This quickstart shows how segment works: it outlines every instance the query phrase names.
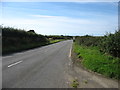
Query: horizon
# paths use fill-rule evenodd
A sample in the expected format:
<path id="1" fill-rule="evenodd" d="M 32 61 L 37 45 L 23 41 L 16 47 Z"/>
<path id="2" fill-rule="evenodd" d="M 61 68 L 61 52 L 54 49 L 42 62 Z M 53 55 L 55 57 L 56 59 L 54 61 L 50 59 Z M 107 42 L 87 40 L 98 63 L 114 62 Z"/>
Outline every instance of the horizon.
<path id="1" fill-rule="evenodd" d="M 30 30 L 35 30 L 36 33 L 44 35 L 60 35 L 79 36 L 89 35 L 96 36 L 102 36 L 106 34 L 107 32 L 110 33 L 114 33 L 117 29 L 118 31 L 118 3 L 116 2 L 72 2 L 3 2 L 0 4 L 2 7 L 2 18 L 1 18 L 3 22 L 0 24 L 3 24 L 3 26 L 8 26 L 10 27 L 23 29 L 27 31 Z"/>

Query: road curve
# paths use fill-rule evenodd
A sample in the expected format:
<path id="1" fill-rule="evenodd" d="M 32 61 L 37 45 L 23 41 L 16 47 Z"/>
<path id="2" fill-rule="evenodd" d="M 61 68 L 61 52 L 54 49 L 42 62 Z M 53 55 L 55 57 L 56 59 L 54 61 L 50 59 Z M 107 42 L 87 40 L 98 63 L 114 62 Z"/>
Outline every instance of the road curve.
<path id="1" fill-rule="evenodd" d="M 73 41 L 71 40 L 67 40 L 65 41 L 64 41 L 50 45 L 37 48 L 22 52 L 17 53 L 10 55 L 2 57 L 2 88 L 71 88 L 72 86 L 73 81 L 76 79 L 78 80 L 79 84 L 78 88 L 112 88 L 111 90 L 117 90 L 113 88 L 118 88 L 118 82 L 115 80 L 108 78 L 102 76 L 88 71 L 88 70 L 83 69 L 82 67 L 78 67 L 72 63 L 72 61 L 70 57 L 71 55 L 71 49 Z"/>
<path id="2" fill-rule="evenodd" d="M 26 51 L 2 57 L 2 77 L 3 81 L 2 84 L 2 88 L 65 88 L 69 87 L 66 81 L 66 77 L 65 72 L 66 72 L 65 68 L 66 66 L 69 62 L 69 57 L 70 49 L 72 46 L 72 40 L 66 40 L 68 41 L 64 41 L 50 45 Z"/>

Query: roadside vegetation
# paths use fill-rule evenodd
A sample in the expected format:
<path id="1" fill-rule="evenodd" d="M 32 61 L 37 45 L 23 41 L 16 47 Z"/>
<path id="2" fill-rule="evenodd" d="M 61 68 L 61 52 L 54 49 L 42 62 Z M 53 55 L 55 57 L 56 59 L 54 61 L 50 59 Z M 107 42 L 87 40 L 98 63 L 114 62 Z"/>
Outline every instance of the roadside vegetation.
<path id="1" fill-rule="evenodd" d="M 50 40 L 50 44 L 56 43 L 64 40 L 62 39 L 60 40 Z"/>
<path id="2" fill-rule="evenodd" d="M 47 39 L 47 37 L 46 39 L 43 35 L 37 34 L 33 32 L 29 32 L 19 29 L 17 29 L 9 27 L 5 27 L 3 28 L 2 29 L 2 54 L 6 54 L 18 51 L 26 50 L 29 49 L 34 48 L 36 47 L 45 45 L 49 43 Z"/>
<path id="3" fill-rule="evenodd" d="M 68 36 L 58 35 L 49 35 L 45 36 L 45 37 L 50 40 L 49 41 L 50 44 L 55 43 L 66 40 L 69 40 L 73 38 L 72 36 Z"/>
<path id="4" fill-rule="evenodd" d="M 73 47 L 74 49 L 74 51 L 79 59 L 80 59 L 80 61 L 76 63 L 82 64 L 85 68 L 86 68 L 98 73 L 102 74 L 111 78 L 120 79 L 120 69 L 119 71 L 120 59 L 120 31 L 116 31 L 115 34 L 109 34 L 104 36 L 98 37 L 90 36 L 88 35 L 84 36 L 80 36 L 76 37 Z"/>
<path id="5" fill-rule="evenodd" d="M 5 55 L 3 54 L 7 54 L 11 53 L 25 50 L 34 48 L 42 46 L 51 44 L 64 40 L 65 40 L 67 39 L 63 36 L 59 36 L 60 37 L 59 38 L 57 38 L 58 36 L 53 36 L 51 38 L 48 36 L 44 36 L 40 34 L 37 34 L 33 31 L 35 30 L 24 31 L 26 30 L 17 29 L 10 27 L 1 27 L 2 29 L 2 54 Z M 61 37 L 64 37 L 61 39 L 59 39 Z"/>
<path id="6" fill-rule="evenodd" d="M 71 86 L 74 88 L 78 88 L 79 84 L 78 80 L 76 78 L 74 81 L 73 79 Z"/>
<path id="7" fill-rule="evenodd" d="M 44 37 L 54 40 L 66 40 L 74 38 L 71 36 L 65 35 L 67 36 L 59 35 L 48 35 Z"/>

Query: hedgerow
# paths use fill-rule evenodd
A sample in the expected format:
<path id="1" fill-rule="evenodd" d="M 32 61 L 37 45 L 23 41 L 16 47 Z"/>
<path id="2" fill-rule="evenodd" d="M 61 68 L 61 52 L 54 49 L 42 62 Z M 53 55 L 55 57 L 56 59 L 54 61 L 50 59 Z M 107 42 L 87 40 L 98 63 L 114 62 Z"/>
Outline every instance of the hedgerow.
<path id="1" fill-rule="evenodd" d="M 115 57 L 120 57 L 120 30 L 117 31 L 113 34 L 111 34 L 111 33 L 104 36 L 98 36 L 100 37 L 96 36 L 90 36 L 88 35 L 84 36 L 80 36 L 76 37 L 75 41 L 80 45 L 91 46 L 96 46 L 100 48 L 100 51 L 104 52 L 102 53 L 107 53 Z"/>
<path id="2" fill-rule="evenodd" d="M 9 27 L 1 27 L 2 29 L 2 54 L 10 53 L 12 52 L 19 51 L 32 48 L 44 45 L 48 43 L 48 40 L 42 35 L 30 32 L 25 31 L 20 29 L 17 29 Z"/>
<path id="3" fill-rule="evenodd" d="M 116 57 L 119 57 L 120 59 L 120 30 L 118 31 L 116 31 L 115 34 L 109 34 L 105 36 L 104 37 L 101 41 L 100 46 L 101 50 L 104 52 L 106 52 Z"/>

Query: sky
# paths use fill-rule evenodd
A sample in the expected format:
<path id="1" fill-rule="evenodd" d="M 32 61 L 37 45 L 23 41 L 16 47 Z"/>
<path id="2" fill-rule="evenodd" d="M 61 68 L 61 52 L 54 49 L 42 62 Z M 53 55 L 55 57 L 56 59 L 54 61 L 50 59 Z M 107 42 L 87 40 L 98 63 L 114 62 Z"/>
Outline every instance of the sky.
<path id="1" fill-rule="evenodd" d="M 89 34 L 87 35 L 99 36 L 104 35 L 108 32 L 114 33 L 118 28 L 118 2 L 112 2 L 114 1 L 108 2 L 94 2 L 95 0 L 92 2 L 48 2 L 11 2 L 3 1 L 5 2 L 0 2 L 2 16 L 0 17 L 2 21 L 3 22 L 0 22 L 3 26 L 9 26 L 11 27 L 23 29 L 27 31 L 30 30 L 35 30 L 36 33 L 46 35 L 70 35 L 74 36 L 78 35 L 80 36 L 85 35 Z"/>

